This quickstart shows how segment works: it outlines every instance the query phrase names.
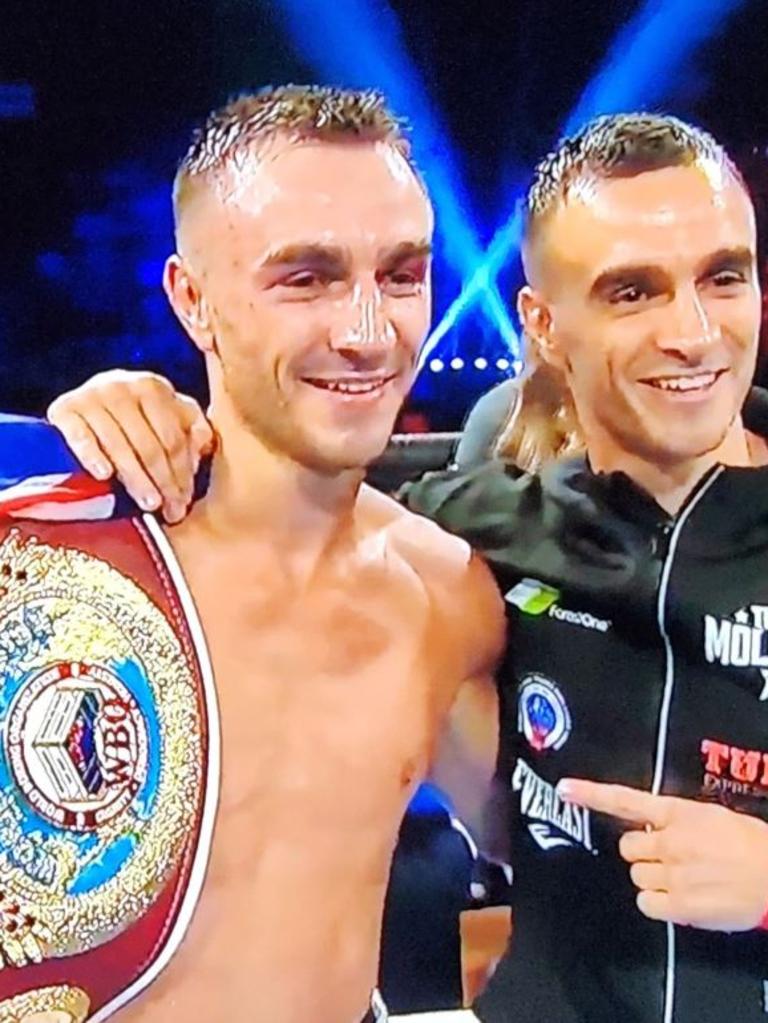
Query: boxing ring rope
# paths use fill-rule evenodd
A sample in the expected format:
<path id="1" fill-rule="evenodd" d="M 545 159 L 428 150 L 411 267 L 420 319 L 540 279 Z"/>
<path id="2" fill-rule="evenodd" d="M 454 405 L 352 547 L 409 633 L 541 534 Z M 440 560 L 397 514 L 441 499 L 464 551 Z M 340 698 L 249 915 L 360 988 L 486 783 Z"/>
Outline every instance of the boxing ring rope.
<path id="1" fill-rule="evenodd" d="M 425 472 L 443 469 L 449 465 L 461 436 L 461 432 L 436 432 L 434 433 L 410 433 L 393 435 L 385 451 L 369 469 L 367 476 L 368 482 L 377 488 L 389 493 L 395 492 L 403 483 L 419 478 Z"/>

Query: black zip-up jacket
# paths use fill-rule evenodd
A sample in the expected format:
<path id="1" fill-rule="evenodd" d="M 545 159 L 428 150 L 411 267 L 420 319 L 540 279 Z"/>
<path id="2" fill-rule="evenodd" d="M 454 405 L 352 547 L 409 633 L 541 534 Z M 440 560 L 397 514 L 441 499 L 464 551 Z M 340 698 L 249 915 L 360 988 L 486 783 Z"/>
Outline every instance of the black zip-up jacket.
<path id="1" fill-rule="evenodd" d="M 619 783 L 664 794 L 711 800 L 768 820 L 768 469 L 712 469 L 673 519 L 623 474 L 597 475 L 582 460 L 554 464 L 536 478 L 492 463 L 468 473 L 437 473 L 409 486 L 404 502 L 466 539 L 486 557 L 506 598 L 511 641 L 499 678 L 501 711 L 498 774 L 509 795 L 514 883 L 514 928 L 510 948 L 474 1012 L 488 1023 L 754 1023 L 768 1019 L 768 934 L 759 930 L 732 934 L 650 922 L 637 909 L 628 867 L 616 849 L 621 825 L 606 817 L 563 804 L 554 791 L 559 779 L 569 776 Z M 766 400 L 754 394 L 752 421 L 764 432 Z M 768 904 L 768 861 L 764 866 Z"/>

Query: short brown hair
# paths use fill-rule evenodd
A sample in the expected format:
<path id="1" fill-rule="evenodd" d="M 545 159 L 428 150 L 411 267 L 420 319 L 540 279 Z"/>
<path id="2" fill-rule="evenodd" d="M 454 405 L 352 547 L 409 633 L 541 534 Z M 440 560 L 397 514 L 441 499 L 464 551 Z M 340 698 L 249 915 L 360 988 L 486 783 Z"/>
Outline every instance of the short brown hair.
<path id="1" fill-rule="evenodd" d="M 602 116 L 589 121 L 576 133 L 563 139 L 537 166 L 526 199 L 526 236 L 530 235 L 536 224 L 568 196 L 575 183 L 590 175 L 599 178 L 630 176 L 657 169 L 714 161 L 725 167 L 743 184 L 741 176 L 725 150 L 708 132 L 670 115 L 636 112 Z"/>
<path id="2" fill-rule="evenodd" d="M 341 138 L 390 143 L 410 161 L 410 151 L 405 122 L 390 110 L 383 95 L 375 90 L 355 90 L 315 85 L 284 85 L 239 95 L 211 113 L 193 134 L 189 148 L 180 163 L 174 182 L 174 210 L 177 220 L 185 191 L 195 180 L 209 177 L 226 168 L 228 164 L 279 132 L 299 140 L 313 138 L 335 140 Z"/>

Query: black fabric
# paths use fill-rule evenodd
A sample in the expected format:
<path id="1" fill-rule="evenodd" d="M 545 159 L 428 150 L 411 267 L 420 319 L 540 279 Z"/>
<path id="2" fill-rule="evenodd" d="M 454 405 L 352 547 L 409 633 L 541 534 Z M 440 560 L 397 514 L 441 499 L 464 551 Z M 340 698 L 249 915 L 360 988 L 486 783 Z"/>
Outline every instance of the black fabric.
<path id="1" fill-rule="evenodd" d="M 463 835 L 452 826 L 448 810 L 436 805 L 426 811 L 405 813 L 393 857 L 382 924 L 379 987 L 391 1013 L 408 1013 L 461 1007 L 462 1000 L 460 914 L 468 903 L 468 892 L 473 870 L 473 855 Z"/>
<path id="2" fill-rule="evenodd" d="M 768 469 L 714 469 L 702 479 L 678 516 L 672 518 L 623 474 L 595 475 L 583 460 L 555 464 L 534 478 L 492 463 L 474 471 L 435 473 L 406 489 L 405 503 L 470 541 L 487 559 L 507 600 L 510 642 L 499 680 L 501 719 L 498 779 L 508 792 L 514 887 L 514 928 L 511 947 L 474 1011 L 485 1023 L 663 1023 L 666 987 L 674 992 L 674 1023 L 764 1022 L 768 992 L 768 935 L 759 931 L 730 934 L 675 926 L 671 954 L 667 926 L 649 921 L 638 912 L 627 866 L 618 855 L 619 824 L 603 816 L 570 810 L 554 794 L 558 779 L 576 776 L 650 789 L 658 761 L 662 793 L 714 801 L 768 820 L 768 698 L 768 603 Z M 757 392 L 746 414 L 752 429 L 763 413 L 768 426 L 768 398 Z"/>

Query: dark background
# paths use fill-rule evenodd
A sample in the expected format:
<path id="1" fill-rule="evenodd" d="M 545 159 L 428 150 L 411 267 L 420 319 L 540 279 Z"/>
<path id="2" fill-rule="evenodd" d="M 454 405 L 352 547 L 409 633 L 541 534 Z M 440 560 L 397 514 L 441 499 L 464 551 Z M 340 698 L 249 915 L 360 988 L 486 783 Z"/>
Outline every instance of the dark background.
<path id="1" fill-rule="evenodd" d="M 34 110 L 8 110 L 0 122 L 0 409 L 40 412 L 52 397 L 96 371 L 117 364 L 162 369 L 180 385 L 204 397 L 201 368 L 167 309 L 159 285 L 162 262 L 171 245 L 169 184 L 193 123 L 233 92 L 273 82 L 327 80 L 301 41 L 323 31 L 355 60 L 356 34 L 321 24 L 323 7 L 308 2 L 301 31 L 289 33 L 280 2 L 233 0 L 106 0 L 5 0 L 0 9 L 0 84 L 26 84 Z M 633 0 L 412 0 L 368 0 L 371 25 L 394 12 L 402 42 L 441 121 L 442 137 L 463 177 L 468 217 L 484 246 L 507 215 L 534 162 L 556 138 L 619 31 L 647 5 Z M 765 54 L 768 41 L 768 2 L 744 0 L 675 72 L 662 100 L 651 105 L 688 117 L 712 130 L 733 152 L 753 186 L 762 220 L 767 190 L 768 95 Z M 468 354 L 464 370 L 422 375 L 416 398 L 435 428 L 455 427 L 472 397 L 502 377 L 495 360 L 506 350 L 487 320 L 473 308 L 458 323 L 435 354 Z M 462 275 L 439 251 L 436 266 L 436 322 L 461 289 Z M 498 280 L 507 304 L 520 274 L 513 257 Z M 470 360 L 487 355 L 490 366 L 479 371 Z"/>

